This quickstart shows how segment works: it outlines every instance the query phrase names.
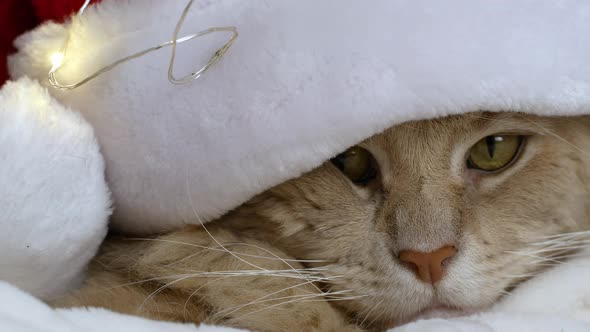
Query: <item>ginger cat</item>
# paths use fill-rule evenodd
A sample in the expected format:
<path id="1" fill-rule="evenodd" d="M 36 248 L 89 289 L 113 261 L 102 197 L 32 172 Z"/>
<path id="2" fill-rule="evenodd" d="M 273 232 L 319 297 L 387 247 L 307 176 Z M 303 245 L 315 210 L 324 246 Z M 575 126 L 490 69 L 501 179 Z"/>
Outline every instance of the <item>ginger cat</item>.
<path id="1" fill-rule="evenodd" d="M 590 229 L 590 116 L 570 117 L 543 117 L 514 113 L 475 112 L 445 118 L 407 123 L 393 127 L 349 149 L 308 173 L 267 190 L 219 219 L 201 226 L 193 226 L 151 239 L 130 239 L 111 235 L 89 269 L 88 279 L 80 289 L 55 302 L 56 306 L 97 306 L 156 319 L 199 323 L 204 322 L 262 331 L 347 331 L 380 330 L 414 319 L 418 315 L 440 309 L 459 313 L 485 309 L 523 281 L 547 268 L 547 258 L 564 259 L 572 252 L 558 247 L 538 252 L 536 258 L 526 253 L 539 250 L 539 243 L 549 236 Z"/>

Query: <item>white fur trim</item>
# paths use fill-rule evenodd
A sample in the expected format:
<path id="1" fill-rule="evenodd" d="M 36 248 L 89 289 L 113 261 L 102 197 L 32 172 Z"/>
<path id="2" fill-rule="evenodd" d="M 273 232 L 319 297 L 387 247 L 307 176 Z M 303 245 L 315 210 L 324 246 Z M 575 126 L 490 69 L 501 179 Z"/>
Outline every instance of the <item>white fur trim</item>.
<path id="1" fill-rule="evenodd" d="M 47 91 L 36 82 L 25 78 L 15 82 L 6 83 L 0 93 L 0 280 L 8 281 L 40 297 L 47 298 L 61 293 L 65 288 L 73 286 L 80 277 L 87 263 L 94 255 L 106 232 L 110 206 L 109 193 L 104 177 L 104 163 L 91 127 L 79 115 L 67 109 L 50 97 Z"/>
<path id="2" fill-rule="evenodd" d="M 0 293 L 2 297 L 0 304 L 0 330 L 14 332 L 151 332 L 239 332 L 239 330 L 223 327 L 216 327 L 204 325 L 198 327 L 193 324 L 179 324 L 149 320 L 134 316 L 124 315 L 97 308 L 79 308 L 54 310 L 35 298 L 5 283 L 0 282 Z"/>
<path id="3" fill-rule="evenodd" d="M 200 80 L 185 86 L 172 86 L 166 78 L 170 49 L 123 65 L 83 87 L 70 92 L 51 91 L 61 102 L 81 111 L 95 129 L 107 163 L 107 175 L 116 203 L 114 225 L 119 229 L 139 233 L 168 230 L 196 220 L 193 208 L 205 219 L 215 218 L 257 193 L 309 169 L 364 138 L 399 122 L 481 109 L 526 111 L 541 114 L 587 113 L 590 109 L 590 2 L 583 0 L 542 1 L 524 0 L 475 1 L 331 0 L 250 0 L 197 1 L 182 31 L 187 34 L 215 26 L 235 25 L 241 35 L 223 59 Z M 70 83 L 122 56 L 170 39 L 186 0 L 107 0 L 88 9 L 79 24 L 75 24 L 65 67 L 58 74 L 63 82 Z M 45 82 L 51 53 L 60 49 L 66 29 L 51 22 L 17 39 L 18 54 L 10 60 L 12 76 L 30 75 Z M 179 46 L 176 71 L 185 73 L 202 65 L 229 36 L 211 35 L 203 40 Z"/>

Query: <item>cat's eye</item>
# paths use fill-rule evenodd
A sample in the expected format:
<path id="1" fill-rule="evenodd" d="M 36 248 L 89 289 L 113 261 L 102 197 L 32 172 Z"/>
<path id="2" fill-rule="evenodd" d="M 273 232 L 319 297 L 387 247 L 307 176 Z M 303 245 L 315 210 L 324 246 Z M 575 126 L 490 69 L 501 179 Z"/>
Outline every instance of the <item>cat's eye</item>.
<path id="1" fill-rule="evenodd" d="M 354 183 L 358 185 L 366 185 L 377 176 L 377 171 L 376 164 L 370 152 L 360 147 L 356 146 L 349 149 L 330 160 L 345 175 Z"/>
<path id="2" fill-rule="evenodd" d="M 492 135 L 484 138 L 471 147 L 467 161 L 468 168 L 489 172 L 498 171 L 508 166 L 517 157 L 525 137 L 521 135 Z"/>

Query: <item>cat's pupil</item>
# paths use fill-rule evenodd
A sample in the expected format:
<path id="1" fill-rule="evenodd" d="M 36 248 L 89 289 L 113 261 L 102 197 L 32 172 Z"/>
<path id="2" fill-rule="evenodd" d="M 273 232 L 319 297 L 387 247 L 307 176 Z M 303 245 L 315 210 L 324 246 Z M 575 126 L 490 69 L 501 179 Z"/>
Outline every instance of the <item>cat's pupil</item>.
<path id="1" fill-rule="evenodd" d="M 495 146 L 496 138 L 500 138 L 501 140 L 501 137 L 497 136 L 489 136 L 485 138 L 487 139 L 486 140 L 489 157 L 492 158 L 494 157 Z"/>

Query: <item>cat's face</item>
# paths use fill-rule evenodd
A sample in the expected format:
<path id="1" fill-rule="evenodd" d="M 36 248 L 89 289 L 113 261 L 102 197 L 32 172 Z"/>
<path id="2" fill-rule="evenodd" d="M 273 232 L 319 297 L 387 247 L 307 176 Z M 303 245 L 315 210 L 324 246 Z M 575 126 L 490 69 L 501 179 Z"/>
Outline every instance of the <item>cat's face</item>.
<path id="1" fill-rule="evenodd" d="M 333 278 L 325 287 L 334 291 L 348 291 L 341 294 L 351 299 L 336 302 L 365 324 L 374 323 L 381 325 L 401 322 L 431 308 L 442 306 L 468 310 L 489 306 L 516 284 L 547 265 L 538 258 L 558 254 L 552 250 L 525 255 L 540 248 L 534 244 L 547 236 L 590 228 L 590 117 L 564 118 L 547 118 L 511 113 L 489 113 L 479 112 L 435 120 L 410 123 L 394 127 L 361 143 L 360 147 L 298 178 L 278 186 L 258 196 L 234 212 L 235 227 L 264 238 L 298 259 L 326 260 L 313 266 L 325 266 L 324 275 Z"/>

